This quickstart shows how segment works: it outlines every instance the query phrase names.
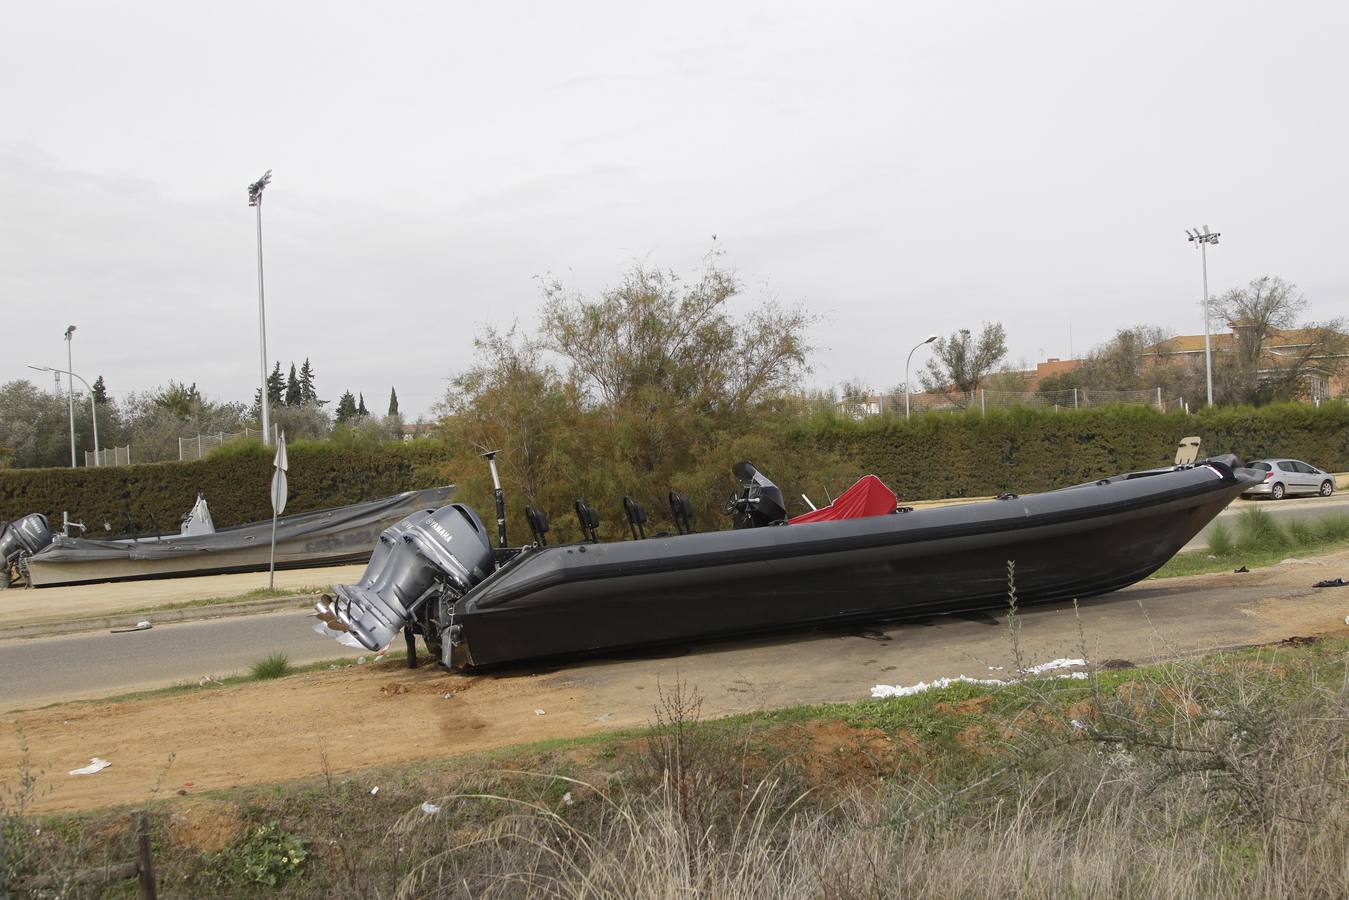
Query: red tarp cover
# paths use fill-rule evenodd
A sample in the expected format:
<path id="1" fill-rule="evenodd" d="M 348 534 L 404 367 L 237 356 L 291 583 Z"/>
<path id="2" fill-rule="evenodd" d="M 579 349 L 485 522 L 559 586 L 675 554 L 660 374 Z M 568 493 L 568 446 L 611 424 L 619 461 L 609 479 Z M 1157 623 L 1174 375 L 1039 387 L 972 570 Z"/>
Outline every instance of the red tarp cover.
<path id="1" fill-rule="evenodd" d="M 892 513 L 897 505 L 897 496 L 875 475 L 866 475 L 834 500 L 832 504 L 790 519 L 788 524 L 803 524 L 817 522 L 861 518 Z"/>

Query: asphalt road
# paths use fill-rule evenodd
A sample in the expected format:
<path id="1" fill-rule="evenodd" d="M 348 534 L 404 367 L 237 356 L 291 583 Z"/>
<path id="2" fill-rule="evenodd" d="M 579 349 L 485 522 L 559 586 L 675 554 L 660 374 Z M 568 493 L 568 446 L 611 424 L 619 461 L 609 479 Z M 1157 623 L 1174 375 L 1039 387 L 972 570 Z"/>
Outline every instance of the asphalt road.
<path id="1" fill-rule="evenodd" d="M 305 611 L 280 612 L 157 625 L 147 631 L 118 634 L 103 631 L 43 638 L 10 640 L 0 643 L 0 708 L 40 705 L 57 701 L 110 695 L 245 672 L 253 663 L 275 651 L 285 652 L 293 665 L 345 657 L 372 656 L 345 647 L 310 630 L 314 619 Z"/>

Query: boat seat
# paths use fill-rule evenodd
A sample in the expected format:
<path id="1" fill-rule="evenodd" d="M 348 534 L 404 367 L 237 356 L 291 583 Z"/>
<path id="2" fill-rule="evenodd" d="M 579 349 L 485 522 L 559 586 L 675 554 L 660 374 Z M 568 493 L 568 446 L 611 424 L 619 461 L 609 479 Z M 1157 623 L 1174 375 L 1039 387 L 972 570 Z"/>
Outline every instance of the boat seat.
<path id="1" fill-rule="evenodd" d="M 584 540 L 593 543 L 598 543 L 597 531 L 599 524 L 599 518 L 593 509 L 582 500 L 578 498 L 575 502 L 575 509 Z"/>
<path id="2" fill-rule="evenodd" d="M 648 518 L 646 510 L 629 496 L 624 495 L 623 500 L 623 505 L 634 541 L 646 538 L 644 526 Z"/>
<path id="3" fill-rule="evenodd" d="M 549 530 L 550 524 L 549 515 L 537 510 L 530 506 L 525 506 L 525 515 L 535 542 L 539 547 L 547 547 L 546 535 Z"/>
<path id="4" fill-rule="evenodd" d="M 687 497 L 675 491 L 671 491 L 668 496 L 669 506 L 679 534 L 690 534 L 694 532 L 692 525 L 693 515 L 693 508 Z"/>

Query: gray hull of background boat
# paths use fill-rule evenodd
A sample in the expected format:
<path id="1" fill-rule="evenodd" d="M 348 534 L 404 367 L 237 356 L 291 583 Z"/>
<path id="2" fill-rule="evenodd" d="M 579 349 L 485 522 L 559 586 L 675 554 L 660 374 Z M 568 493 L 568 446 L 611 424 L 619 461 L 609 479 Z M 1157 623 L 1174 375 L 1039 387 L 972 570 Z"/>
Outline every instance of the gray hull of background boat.
<path id="1" fill-rule="evenodd" d="M 525 552 L 468 592 L 454 607 L 458 646 L 448 647 L 453 665 L 479 666 L 805 626 L 1007 608 L 1009 562 L 1013 562 L 1020 604 L 1081 599 L 1119 589 L 1153 574 L 1261 474 L 1237 467 L 1233 456 L 1187 468 L 1133 474 L 1042 494 L 868 518 L 666 537 L 619 543 L 556 546 Z"/>
<path id="2" fill-rule="evenodd" d="M 272 526 L 271 520 L 222 529 L 210 535 L 164 537 L 160 540 L 104 541 L 57 536 L 50 546 L 26 560 L 33 587 L 146 578 L 176 577 L 267 570 L 269 561 Z M 432 510 L 447 504 L 454 490 L 453 485 L 416 491 L 342 507 L 280 517 L 276 528 L 276 567 L 280 569 L 367 562 L 382 530 L 418 510 Z"/>

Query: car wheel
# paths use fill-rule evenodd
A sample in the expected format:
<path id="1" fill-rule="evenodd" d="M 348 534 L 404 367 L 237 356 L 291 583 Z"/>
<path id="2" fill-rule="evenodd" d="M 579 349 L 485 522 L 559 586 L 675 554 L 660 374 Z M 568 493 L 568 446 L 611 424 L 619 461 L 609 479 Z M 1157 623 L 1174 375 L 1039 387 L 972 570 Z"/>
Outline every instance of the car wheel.
<path id="1" fill-rule="evenodd" d="M 1275 483 L 1271 489 L 1271 497 L 1275 500 L 1280 500 L 1284 498 L 1285 494 L 1285 486 L 1281 483 Z"/>
<path id="2" fill-rule="evenodd" d="M 1325 480 L 1320 486 L 1319 492 L 1321 496 L 1325 496 L 1326 497 L 1331 496 L 1334 490 L 1334 484 L 1329 480 Z"/>

